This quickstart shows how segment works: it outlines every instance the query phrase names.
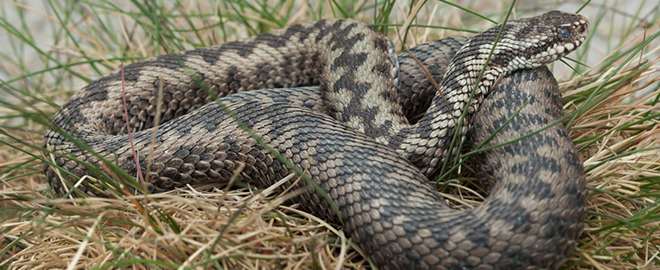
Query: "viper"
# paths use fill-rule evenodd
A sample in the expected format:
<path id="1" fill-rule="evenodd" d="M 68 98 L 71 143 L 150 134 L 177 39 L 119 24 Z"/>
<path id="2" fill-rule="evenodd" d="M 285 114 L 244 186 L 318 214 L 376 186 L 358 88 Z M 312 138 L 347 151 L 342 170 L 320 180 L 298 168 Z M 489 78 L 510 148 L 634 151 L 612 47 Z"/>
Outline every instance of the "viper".
<path id="1" fill-rule="evenodd" d="M 412 50 L 435 72 L 440 94 L 434 95 L 425 74 L 413 67 L 409 53 L 397 58 L 391 41 L 366 24 L 352 20 L 328 19 L 293 26 L 244 40 L 142 60 L 94 81 L 72 96 L 56 115 L 43 143 L 54 159 L 43 166 L 50 184 L 58 194 L 66 194 L 79 177 L 92 174 L 102 180 L 87 178 L 76 188 L 91 196 L 106 196 L 111 178 L 91 172 L 103 167 L 101 157 L 117 164 L 123 171 L 136 176 L 139 164 L 149 192 L 166 191 L 193 183 L 226 180 L 238 172 L 244 181 L 265 186 L 271 185 L 294 171 L 264 145 L 268 145 L 314 181 L 329 199 L 304 180 L 297 183 L 302 192 L 292 200 L 319 216 L 342 224 L 375 264 L 384 269 L 511 269 L 557 269 L 575 246 L 582 227 L 586 199 L 583 170 L 570 140 L 560 125 L 547 128 L 526 139 L 481 153 L 481 175 L 489 179 L 490 197 L 475 209 L 461 211 L 450 208 L 424 175 L 433 175 L 445 159 L 454 156 L 471 127 L 474 145 L 491 144 L 532 132 L 562 116 L 555 80 L 543 66 L 578 48 L 586 39 L 588 20 L 581 15 L 552 11 L 540 16 L 509 21 L 467 39 L 448 39 L 421 45 Z M 425 115 L 413 125 L 405 115 L 426 109 Z M 503 126 L 493 141 L 485 139 Z M 137 162 L 131 149 L 131 138 L 137 151 Z M 285 191 L 294 181 L 279 187 Z M 124 95 L 128 114 L 124 114 Z"/>

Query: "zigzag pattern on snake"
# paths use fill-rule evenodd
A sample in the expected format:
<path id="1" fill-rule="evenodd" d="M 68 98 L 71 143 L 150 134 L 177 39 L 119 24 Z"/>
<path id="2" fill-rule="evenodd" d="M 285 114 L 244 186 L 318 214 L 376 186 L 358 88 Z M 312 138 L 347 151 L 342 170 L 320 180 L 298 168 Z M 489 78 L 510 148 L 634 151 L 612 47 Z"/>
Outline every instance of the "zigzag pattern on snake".
<path id="1" fill-rule="evenodd" d="M 209 96 L 204 88 L 217 95 L 263 88 L 292 87 L 321 83 L 320 93 L 313 88 L 257 92 L 226 97 L 221 100 L 260 137 L 309 175 L 337 203 L 347 229 L 376 265 L 390 269 L 428 268 L 459 269 L 558 268 L 574 246 L 581 229 L 586 196 L 581 166 L 570 143 L 561 129 L 549 129 L 538 134 L 531 146 L 537 148 L 536 154 L 522 154 L 512 146 L 489 152 L 500 158 L 483 162 L 484 175 L 507 177 L 494 184 L 490 198 L 477 208 L 467 211 L 457 211 L 450 208 L 414 165 L 431 175 L 447 153 L 458 119 L 466 109 L 469 122 L 497 79 L 519 69 L 540 67 L 570 52 L 584 42 L 588 24 L 583 16 L 553 11 L 537 17 L 508 21 L 481 81 L 477 79 L 499 30 L 499 25 L 468 39 L 454 57 L 439 86 L 448 103 L 438 95 L 432 99 L 424 117 L 414 125 L 409 125 L 401 107 L 411 112 L 425 106 L 413 97 L 398 103 L 397 82 L 397 62 L 390 42 L 367 25 L 349 20 L 326 20 L 294 26 L 246 40 L 164 56 L 130 65 L 125 68 L 129 114 L 136 149 L 153 149 L 153 162 L 145 176 L 152 191 L 168 190 L 192 182 L 227 179 L 238 162 L 247 165 L 241 174 L 245 181 L 268 185 L 292 173 L 233 122 Z M 72 97 L 56 116 L 43 144 L 56 155 L 55 163 L 78 177 L 91 173 L 66 155 L 100 166 L 99 158 L 82 150 L 54 130 L 60 129 L 79 138 L 108 160 L 117 160 L 122 169 L 135 175 L 136 169 L 125 132 L 120 73 L 114 73 L 93 82 Z M 512 89 L 531 89 L 538 86 L 542 97 L 556 82 L 541 71 L 537 73 L 516 73 L 500 82 Z M 337 219 L 328 202 L 309 188 L 296 199 L 304 207 L 330 220 Z M 480 115 L 474 125 L 490 131 L 507 115 L 505 105 L 489 102 L 490 117 Z M 525 115 L 535 127 L 558 115 L 560 104 L 552 109 L 547 105 Z M 68 186 L 53 168 L 46 163 L 44 168 L 51 184 L 58 193 L 64 194 Z M 160 112 L 166 122 L 158 128 L 155 146 L 150 144 L 151 128 L 155 114 Z M 103 195 L 103 186 L 88 181 L 80 189 L 92 196 Z M 533 105 L 545 103 L 534 92 L 512 91 Z M 157 113 L 157 89 L 162 82 L 165 91 L 163 109 Z M 139 166 L 147 166 L 146 150 L 139 153 Z M 463 141 L 469 128 L 461 126 L 459 141 Z M 530 131 L 521 127 L 506 134 L 522 134 Z M 468 107 L 469 96 L 476 85 L 476 91 Z M 327 111 L 333 118 L 314 110 Z"/>

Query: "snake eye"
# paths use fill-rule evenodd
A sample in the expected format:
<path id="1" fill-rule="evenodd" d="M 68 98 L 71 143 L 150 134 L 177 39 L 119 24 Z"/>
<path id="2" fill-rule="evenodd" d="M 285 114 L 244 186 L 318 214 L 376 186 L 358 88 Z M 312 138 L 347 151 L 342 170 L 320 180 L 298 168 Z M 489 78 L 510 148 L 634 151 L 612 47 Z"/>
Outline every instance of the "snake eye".
<path id="1" fill-rule="evenodd" d="M 568 39 L 571 35 L 570 31 L 567 29 L 563 28 L 559 30 L 558 37 L 563 40 L 564 40 Z"/>
<path id="2" fill-rule="evenodd" d="M 586 30 L 584 26 L 582 25 L 580 25 L 577 30 L 578 34 L 584 34 L 585 30 Z"/>

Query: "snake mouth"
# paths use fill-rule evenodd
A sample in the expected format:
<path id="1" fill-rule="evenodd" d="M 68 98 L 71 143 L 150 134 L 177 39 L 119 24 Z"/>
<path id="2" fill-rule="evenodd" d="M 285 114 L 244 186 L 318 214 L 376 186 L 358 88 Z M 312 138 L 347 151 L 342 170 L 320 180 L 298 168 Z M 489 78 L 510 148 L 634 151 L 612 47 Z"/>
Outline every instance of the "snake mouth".
<path id="1" fill-rule="evenodd" d="M 500 55 L 495 63 L 502 65 L 497 68 L 500 72 L 505 71 L 510 71 L 525 68 L 534 68 L 548 64 L 563 57 L 575 50 L 586 41 L 589 25 L 588 19 L 582 15 L 565 13 L 560 11 L 551 11 L 540 17 L 520 20 L 525 21 L 535 20 L 535 26 L 528 26 L 517 28 L 513 27 L 510 33 L 505 36 L 505 39 L 500 41 L 499 48 L 510 53 Z"/>
<path id="2" fill-rule="evenodd" d="M 545 14 L 546 19 L 551 22 L 545 30 L 546 35 L 529 40 L 527 46 L 534 53 L 528 59 L 531 67 L 536 67 L 550 63 L 570 53 L 575 50 L 584 43 L 587 37 L 589 26 L 588 20 L 585 16 L 577 14 L 569 14 L 556 11 L 552 11 Z"/>
<path id="3" fill-rule="evenodd" d="M 536 55 L 536 63 L 543 64 L 551 62 L 563 57 L 578 48 L 580 44 L 584 42 L 585 38 L 580 38 L 575 40 L 571 43 L 559 44 L 555 44 L 551 47 L 549 47 L 541 53 Z"/>
<path id="4" fill-rule="evenodd" d="M 543 51 L 535 55 L 533 61 L 540 66 L 556 60 L 565 56 L 578 48 L 582 44 L 584 43 L 587 37 L 589 22 L 584 16 L 579 15 L 580 19 L 575 21 L 575 22 L 559 26 L 557 30 L 557 37 L 561 42 L 554 43 L 553 46 L 549 46 Z"/>
<path id="5" fill-rule="evenodd" d="M 557 52 L 561 54 L 567 54 L 571 52 L 581 45 L 586 40 L 588 32 L 589 24 L 587 18 L 581 15 L 576 15 L 580 18 L 565 28 L 563 28 L 570 32 L 572 38 L 565 44 L 557 47 Z M 560 52 L 559 50 L 562 46 L 563 48 Z"/>

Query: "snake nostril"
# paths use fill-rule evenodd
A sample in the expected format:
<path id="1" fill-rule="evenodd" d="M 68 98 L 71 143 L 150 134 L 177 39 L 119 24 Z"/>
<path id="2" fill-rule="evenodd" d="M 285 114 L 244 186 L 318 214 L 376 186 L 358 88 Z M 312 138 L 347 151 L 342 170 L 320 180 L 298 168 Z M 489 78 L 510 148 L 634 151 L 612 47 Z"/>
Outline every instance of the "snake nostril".
<path id="1" fill-rule="evenodd" d="M 578 27 L 577 32 L 580 34 L 584 34 L 586 30 L 586 28 L 582 25 Z"/>

